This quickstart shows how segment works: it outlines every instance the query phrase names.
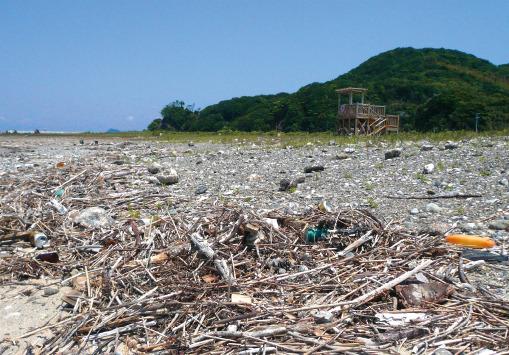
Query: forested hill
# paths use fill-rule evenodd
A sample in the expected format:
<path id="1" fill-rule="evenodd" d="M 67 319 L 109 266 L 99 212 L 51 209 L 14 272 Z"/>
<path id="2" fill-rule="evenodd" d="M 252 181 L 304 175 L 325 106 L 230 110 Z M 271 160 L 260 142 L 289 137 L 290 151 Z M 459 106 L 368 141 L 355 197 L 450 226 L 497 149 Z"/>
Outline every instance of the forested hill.
<path id="1" fill-rule="evenodd" d="M 334 129 L 337 107 L 336 89 L 350 86 L 368 88 L 366 102 L 387 106 L 386 113 L 400 114 L 403 130 L 442 130 L 473 129 L 475 113 L 480 113 L 480 129 L 495 129 L 509 127 L 509 64 L 497 66 L 487 61 L 456 50 L 397 48 L 371 58 L 349 72 L 327 82 L 306 85 L 294 93 L 233 98 L 207 107 L 199 112 L 177 101 L 162 109 L 162 120 L 153 121 L 148 129 L 161 129 L 214 131 L 225 129 L 248 131 L 267 131 L 272 130 L 295 131 L 321 131 Z"/>

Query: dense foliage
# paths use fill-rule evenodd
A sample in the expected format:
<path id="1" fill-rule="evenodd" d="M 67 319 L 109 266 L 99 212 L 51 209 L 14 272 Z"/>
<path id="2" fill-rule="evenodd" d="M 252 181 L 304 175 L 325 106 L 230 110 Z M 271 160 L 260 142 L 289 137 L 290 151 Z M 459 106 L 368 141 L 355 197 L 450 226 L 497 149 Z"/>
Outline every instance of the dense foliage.
<path id="1" fill-rule="evenodd" d="M 349 72 L 325 83 L 313 83 L 303 87 L 293 94 L 285 93 L 234 98 L 207 107 L 199 112 L 179 101 L 166 106 L 161 113 L 162 119 L 150 123 L 149 130 L 164 129 L 191 131 L 215 131 L 223 129 L 246 131 L 324 131 L 334 129 L 337 107 L 337 88 L 352 86 L 369 88 L 366 102 L 388 106 L 385 112 L 400 115 L 403 129 L 424 131 L 474 129 L 476 112 L 480 114 L 479 129 L 496 129 L 509 127 L 509 64 L 497 66 L 487 61 L 459 51 L 443 49 L 426 49 L 398 48 L 375 56 Z"/>

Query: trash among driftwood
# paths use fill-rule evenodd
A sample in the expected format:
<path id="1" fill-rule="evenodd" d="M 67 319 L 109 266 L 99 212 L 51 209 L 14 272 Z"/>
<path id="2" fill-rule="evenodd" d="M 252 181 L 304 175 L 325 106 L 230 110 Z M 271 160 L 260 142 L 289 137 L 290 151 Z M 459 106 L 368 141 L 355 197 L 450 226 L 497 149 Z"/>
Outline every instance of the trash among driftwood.
<path id="1" fill-rule="evenodd" d="M 502 255 L 491 253 L 491 252 L 475 250 L 468 250 L 468 249 L 462 252 L 462 256 L 466 259 L 473 261 L 476 261 L 481 260 L 486 262 L 489 263 L 508 262 L 509 260 L 509 256 L 507 255 Z"/>
<path id="2" fill-rule="evenodd" d="M 237 293 L 232 293 L 231 298 L 231 302 L 235 304 L 252 304 L 252 300 L 250 296 Z"/>
<path id="3" fill-rule="evenodd" d="M 58 253 L 54 252 L 50 252 L 46 253 L 39 254 L 36 256 L 36 260 L 42 261 L 44 262 L 55 263 L 59 262 L 59 258 Z"/>
<path id="4" fill-rule="evenodd" d="M 6 244 L 15 243 L 19 241 L 23 241 L 28 242 L 33 246 L 39 249 L 44 248 L 49 242 L 48 237 L 44 233 L 37 231 L 28 231 L 24 232 L 19 232 L 11 233 L 4 235 L 0 236 L 0 244 Z"/>
<path id="5" fill-rule="evenodd" d="M 379 353 L 395 351 L 395 341 L 400 351 L 433 352 L 444 343 L 474 352 L 487 344 L 498 352 L 509 351 L 508 330 L 509 304 L 493 295 L 493 290 L 463 283 L 458 275 L 460 255 L 444 245 L 443 233 L 436 236 L 412 231 L 380 219 L 367 210 L 350 208 L 331 212 L 326 209 L 310 208 L 301 213 L 287 210 L 255 210 L 230 201 L 199 204 L 194 208 L 182 207 L 178 190 L 147 183 L 147 177 L 156 178 L 146 171 L 147 162 L 138 163 L 129 155 L 132 164 L 117 166 L 109 164 L 101 171 L 91 168 L 76 170 L 74 163 L 57 172 L 51 167 L 45 179 L 31 180 L 29 186 L 34 193 L 5 195 L 0 206 L 1 238 L 14 231 L 35 228 L 51 237 L 51 245 L 46 245 L 43 253 L 24 247 L 28 240 L 19 238 L 20 249 L 10 241 L 1 241 L 0 276 L 2 285 L 51 277 L 67 307 L 60 321 L 50 325 L 51 339 L 35 349 L 41 353 L 64 351 L 72 353 L 112 353 L 123 347 L 137 353 L 227 353 L 254 354 L 268 352 L 293 353 Z M 390 319 L 390 314 L 407 303 L 396 291 L 412 285 L 419 285 L 418 293 L 435 282 L 454 290 L 454 295 L 422 300 L 418 311 L 426 316 L 413 319 Z M 107 221 L 102 228 L 81 227 L 79 215 L 90 208 L 100 208 L 99 216 Z M 61 215 L 45 204 L 53 197 L 71 211 Z M 65 198 L 54 196 L 56 190 L 65 188 Z M 473 263 L 465 263 L 463 273 L 468 273 Z M 16 183 L 5 176 L 2 181 L 6 185 Z M 379 314 L 387 315 L 382 322 Z M 313 236 L 305 237 L 311 229 Z"/>
<path id="6" fill-rule="evenodd" d="M 385 312 L 383 313 L 379 313 L 375 314 L 375 316 L 379 322 L 395 327 L 406 325 L 410 323 L 415 323 L 426 319 L 430 317 L 426 313 L 420 312 Z"/>
<path id="7" fill-rule="evenodd" d="M 111 217 L 107 215 L 107 211 L 100 207 L 89 207 L 78 213 L 71 219 L 76 223 L 84 227 L 89 228 L 103 228 L 111 226 L 115 222 Z"/>
<path id="8" fill-rule="evenodd" d="M 396 292 L 401 299 L 404 306 L 409 307 L 424 307 L 432 303 L 441 303 L 455 291 L 452 286 L 439 282 L 434 281 L 424 284 L 417 284 L 399 285 L 395 287 Z"/>
<path id="9" fill-rule="evenodd" d="M 486 237 L 472 235 L 456 234 L 446 235 L 445 240 L 449 243 L 466 247 L 471 248 L 480 248 L 478 249 L 487 248 L 493 248 L 496 244 L 493 239 Z"/>

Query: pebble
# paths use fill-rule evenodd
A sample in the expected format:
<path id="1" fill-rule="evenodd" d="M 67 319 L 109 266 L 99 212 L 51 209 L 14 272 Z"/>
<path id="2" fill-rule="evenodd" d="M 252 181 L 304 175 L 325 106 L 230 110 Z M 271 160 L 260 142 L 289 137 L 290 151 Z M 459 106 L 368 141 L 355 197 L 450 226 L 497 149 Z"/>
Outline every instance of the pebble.
<path id="1" fill-rule="evenodd" d="M 422 150 L 420 151 L 429 151 L 433 150 L 434 146 L 429 144 L 423 144 L 420 149 Z"/>
<path id="2" fill-rule="evenodd" d="M 415 208 L 413 208 L 410 210 L 410 214 L 415 215 L 419 214 L 419 209 Z"/>
<path id="3" fill-rule="evenodd" d="M 208 189 L 207 186 L 203 185 L 199 185 L 196 189 L 195 191 L 195 195 L 196 193 L 197 195 L 206 193 Z"/>
<path id="4" fill-rule="evenodd" d="M 423 169 L 423 174 L 432 174 L 434 170 L 435 167 L 434 164 L 430 163 L 430 164 L 425 165 Z"/>
<path id="5" fill-rule="evenodd" d="M 355 151 L 355 149 L 351 147 L 348 147 L 343 150 L 345 152 L 343 153 L 349 154 L 353 154 Z"/>
<path id="6" fill-rule="evenodd" d="M 344 153 L 340 153 L 338 154 L 337 154 L 335 158 L 338 160 L 344 160 L 350 158 L 350 156 L 348 154 Z"/>
<path id="7" fill-rule="evenodd" d="M 402 150 L 399 148 L 394 148 L 396 149 L 392 149 L 385 152 L 385 156 L 384 154 L 386 160 L 395 158 L 400 157 Z"/>
<path id="8" fill-rule="evenodd" d="M 509 180 L 505 178 L 504 178 L 500 180 L 499 179 L 499 184 L 503 186 L 509 186 Z"/>
<path id="9" fill-rule="evenodd" d="M 438 213 L 442 211 L 442 208 L 436 204 L 434 203 L 428 203 L 426 206 L 426 211 L 434 213 Z"/>
<path id="10" fill-rule="evenodd" d="M 491 229 L 498 230 L 509 230 L 509 220 L 499 219 L 501 220 L 496 220 L 489 223 L 488 227 Z"/>
<path id="11" fill-rule="evenodd" d="M 51 287 L 47 287 L 43 289 L 43 296 L 47 297 L 59 293 L 59 290 L 56 288 Z"/>
<path id="12" fill-rule="evenodd" d="M 436 349 L 432 354 L 433 355 L 453 355 L 450 351 L 444 348 L 438 348 L 440 349 Z"/>
<path id="13" fill-rule="evenodd" d="M 321 171 L 324 171 L 325 167 L 322 165 L 317 165 L 313 166 L 309 166 L 305 167 L 304 171 L 305 173 L 309 173 Z"/>
<path id="14" fill-rule="evenodd" d="M 332 312 L 326 311 L 316 311 L 313 316 L 316 324 L 324 324 L 332 322 L 332 320 L 334 316 Z"/>
<path id="15" fill-rule="evenodd" d="M 457 149 L 459 147 L 458 143 L 449 141 L 450 142 L 448 142 L 444 145 L 444 149 L 449 150 Z"/>
<path id="16" fill-rule="evenodd" d="M 171 169 L 169 173 L 166 175 L 158 175 L 157 178 L 160 183 L 164 185 L 172 185 L 178 183 L 179 179 L 177 174 L 175 170 L 173 169 Z"/>
<path id="17" fill-rule="evenodd" d="M 295 188 L 297 187 L 297 183 L 296 181 L 285 178 L 283 179 L 281 179 L 279 185 L 279 191 L 288 191 L 293 188 Z"/>
<path id="18" fill-rule="evenodd" d="M 305 265 L 299 265 L 298 270 L 298 272 L 304 272 L 309 270 L 309 268 Z"/>
<path id="19" fill-rule="evenodd" d="M 156 174 L 160 172 L 160 166 L 156 164 L 153 164 L 151 165 L 147 168 L 148 172 L 152 174 Z"/>

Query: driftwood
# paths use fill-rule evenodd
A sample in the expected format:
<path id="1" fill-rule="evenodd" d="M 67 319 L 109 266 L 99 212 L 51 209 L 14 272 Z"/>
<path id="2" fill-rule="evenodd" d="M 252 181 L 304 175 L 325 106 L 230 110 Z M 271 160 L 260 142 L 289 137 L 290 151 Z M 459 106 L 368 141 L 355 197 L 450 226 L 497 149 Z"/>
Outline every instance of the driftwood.
<path id="1" fill-rule="evenodd" d="M 209 260 L 213 262 L 217 270 L 224 280 L 228 282 L 231 285 L 235 283 L 235 280 L 231 273 L 225 260 L 218 257 L 207 241 L 199 234 L 196 232 L 192 234 L 190 238 L 193 246 L 199 250 L 199 252 Z"/>
<path id="2" fill-rule="evenodd" d="M 52 286 L 72 285 L 73 290 L 63 296 L 74 305 L 65 308 L 69 316 L 23 335 L 29 336 L 50 328 L 52 335 L 46 343 L 34 350 L 40 353 L 114 353 L 120 345 L 137 352 L 202 354 L 207 353 L 364 353 L 405 352 L 430 353 L 445 345 L 452 353 L 474 352 L 486 347 L 501 354 L 509 351 L 509 303 L 497 296 L 493 288 L 467 282 L 472 263 L 463 264 L 464 259 L 439 237 L 431 237 L 425 233 L 417 234 L 383 222 L 369 211 L 356 209 L 339 210 L 331 213 L 316 209 L 302 215 L 293 215 L 277 210 L 264 213 L 244 209 L 236 205 L 205 205 L 190 211 L 176 213 L 165 208 L 154 211 L 156 205 L 166 206 L 169 196 L 176 205 L 181 197 L 153 184 L 134 189 L 127 189 L 141 167 L 110 167 L 103 171 L 84 162 L 77 167 L 70 164 L 59 170 L 42 170 L 38 178 L 14 179 L 9 173 L 0 177 L 0 248 L 4 256 L 0 259 L 0 286 L 46 278 L 54 279 Z M 411 284 L 423 285 L 421 273 L 431 282 L 441 283 L 454 290 L 453 294 L 446 292 L 435 302 L 422 302 L 418 309 L 424 316 L 404 325 L 389 325 L 378 320 L 376 313 L 412 312 L 405 300 L 396 290 Z M 91 230 L 74 224 L 68 214 L 96 206 L 104 207 L 115 222 L 109 228 Z M 42 231 L 52 242 L 44 251 L 31 247 L 26 238 L 13 237 L 13 232 Z M 304 236 L 305 228 L 328 228 L 327 237 L 311 243 Z M 480 197 L 476 195 L 455 194 L 423 197 L 427 199 Z M 53 199 L 69 211 L 61 214 L 46 204 Z"/>

